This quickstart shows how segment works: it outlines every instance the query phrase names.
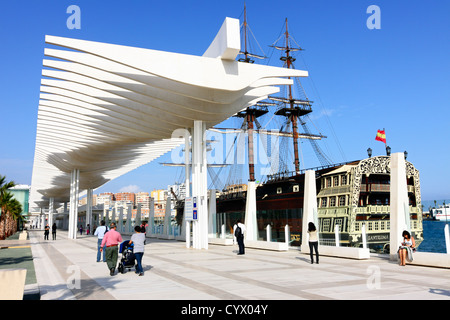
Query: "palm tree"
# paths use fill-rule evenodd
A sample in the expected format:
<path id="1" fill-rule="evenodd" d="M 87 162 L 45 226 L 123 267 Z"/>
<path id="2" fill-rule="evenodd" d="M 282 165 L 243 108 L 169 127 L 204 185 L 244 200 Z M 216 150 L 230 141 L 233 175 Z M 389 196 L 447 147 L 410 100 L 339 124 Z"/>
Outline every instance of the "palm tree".
<path id="1" fill-rule="evenodd" d="M 7 192 L 7 190 L 15 186 L 15 184 L 13 181 L 7 182 L 6 181 L 6 176 L 4 176 L 0 175 L 0 198 L 2 197 L 5 192 Z"/>
<path id="2" fill-rule="evenodd" d="M 13 199 L 13 195 L 9 192 L 4 192 L 2 195 L 0 192 L 0 208 L 1 212 L 0 221 L 0 240 L 4 240 L 6 237 L 6 226 L 8 223 L 8 218 L 10 206 L 10 204 Z"/>
<path id="3" fill-rule="evenodd" d="M 13 199 L 13 195 L 7 189 L 14 187 L 15 183 L 12 181 L 6 183 L 6 176 L 0 175 L 0 209 L 1 213 L 0 218 L 0 239 L 5 239 L 7 232 L 7 225 L 9 221 L 8 216 L 13 215 L 9 212 L 17 209 L 15 202 L 13 200 L 18 201 Z"/>
<path id="4" fill-rule="evenodd" d="M 16 199 L 11 199 L 11 200 L 8 204 L 7 211 L 8 213 L 6 217 L 7 222 L 5 225 L 5 236 L 8 237 L 12 235 L 17 232 L 18 226 L 18 222 L 24 219 L 21 213 L 22 211 L 22 206 L 20 202 Z"/>

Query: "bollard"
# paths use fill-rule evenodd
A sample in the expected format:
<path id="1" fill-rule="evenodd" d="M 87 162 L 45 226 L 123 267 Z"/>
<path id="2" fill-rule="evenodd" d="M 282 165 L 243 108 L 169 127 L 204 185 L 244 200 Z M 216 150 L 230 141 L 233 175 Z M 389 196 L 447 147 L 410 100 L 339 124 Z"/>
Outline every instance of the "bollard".
<path id="1" fill-rule="evenodd" d="M 0 270 L 0 300 L 23 300 L 24 288 L 25 286 L 27 269 L 20 268 L 22 269 L 4 269 Z"/>
<path id="2" fill-rule="evenodd" d="M 289 246 L 290 237 L 289 230 L 289 226 L 287 223 L 285 226 L 285 241 L 288 246 Z"/>
<path id="3" fill-rule="evenodd" d="M 339 247 L 340 246 L 339 235 L 339 225 L 335 225 L 335 239 L 336 247 Z"/>
<path id="4" fill-rule="evenodd" d="M 266 234 L 267 242 L 271 242 L 271 226 L 269 223 L 266 228 Z"/>
<path id="5" fill-rule="evenodd" d="M 221 238 L 224 239 L 225 239 L 226 235 L 225 231 L 226 229 L 225 224 L 222 224 L 221 229 Z"/>
<path id="6" fill-rule="evenodd" d="M 449 226 L 447 223 L 444 228 L 445 239 L 447 254 L 450 254 L 450 237 Z"/>
<path id="7" fill-rule="evenodd" d="M 361 234 L 362 236 L 362 240 L 363 248 L 366 249 L 367 247 L 366 231 L 366 227 L 365 222 L 362 226 Z"/>

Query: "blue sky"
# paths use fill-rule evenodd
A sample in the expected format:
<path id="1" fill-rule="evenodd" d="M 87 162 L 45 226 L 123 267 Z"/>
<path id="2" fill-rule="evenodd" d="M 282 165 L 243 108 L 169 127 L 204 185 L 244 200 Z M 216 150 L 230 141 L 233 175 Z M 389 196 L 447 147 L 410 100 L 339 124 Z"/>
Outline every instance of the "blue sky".
<path id="1" fill-rule="evenodd" d="M 327 0 L 307 1 L 297 0 L 281 6 L 274 1 L 247 0 L 248 21 L 255 37 L 267 56 L 271 53 L 269 46 L 279 37 L 286 17 L 289 21 L 289 28 L 295 39 L 305 50 L 297 60 L 296 68 L 305 69 L 305 63 L 313 82 L 305 85 L 310 99 L 315 101 L 313 118 L 323 134 L 328 136 L 325 148 L 335 162 L 366 158 L 366 148 L 371 147 L 375 155 L 384 154 L 384 144 L 374 140 L 377 130 L 386 128 L 387 142 L 394 152 L 408 151 L 408 159 L 420 170 L 422 198 L 426 200 L 450 198 L 450 171 L 449 166 L 450 150 L 447 145 L 450 114 L 450 18 L 450 1 L 351 0 L 341 1 Z M 0 173 L 19 184 L 31 184 L 42 62 L 45 34 L 197 55 L 202 55 L 209 45 L 226 17 L 241 18 L 244 1 L 80 1 L 18 1 L 3 2 L 0 14 L 1 66 L 0 87 L 2 99 L 0 103 L 2 136 L 0 140 Z M 178 177 L 177 169 L 163 167 L 158 163 L 170 160 L 165 157 L 108 183 L 95 192 L 119 192 L 123 187 L 134 186 L 135 190 L 150 191 L 156 188 L 164 188 Z M 70 15 L 65 11 L 73 3 L 81 8 L 81 29 L 67 29 L 66 22 Z M 365 24 L 370 15 L 366 11 L 371 4 L 380 7 L 381 29 L 369 30 Z M 304 168 L 316 166 L 313 162 L 309 165 L 306 147 Z M 278 61 L 274 54 L 269 64 L 277 65 Z M 335 145 L 338 140 L 341 150 Z"/>

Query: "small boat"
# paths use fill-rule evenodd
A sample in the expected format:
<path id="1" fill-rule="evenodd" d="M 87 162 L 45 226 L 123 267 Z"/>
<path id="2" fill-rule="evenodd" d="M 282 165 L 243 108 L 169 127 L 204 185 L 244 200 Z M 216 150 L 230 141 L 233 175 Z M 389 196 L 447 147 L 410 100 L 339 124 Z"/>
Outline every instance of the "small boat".
<path id="1" fill-rule="evenodd" d="M 445 204 L 443 205 L 442 205 L 438 208 L 434 208 L 430 210 L 432 218 L 435 220 L 442 221 L 450 221 L 450 206 L 449 204 Z"/>

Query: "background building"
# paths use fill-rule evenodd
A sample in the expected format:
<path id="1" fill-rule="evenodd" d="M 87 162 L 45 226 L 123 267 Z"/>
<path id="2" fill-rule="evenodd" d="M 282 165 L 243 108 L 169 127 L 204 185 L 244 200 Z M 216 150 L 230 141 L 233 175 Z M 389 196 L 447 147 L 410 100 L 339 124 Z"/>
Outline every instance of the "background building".
<path id="1" fill-rule="evenodd" d="M 114 194 L 115 200 L 116 201 L 125 201 L 132 202 L 134 206 L 135 202 L 135 195 L 134 193 L 126 192 L 121 192 L 123 193 L 118 193 Z"/>
<path id="2" fill-rule="evenodd" d="M 141 204 L 141 208 L 144 209 L 149 209 L 150 207 L 150 196 L 148 192 L 140 192 L 135 194 L 135 205 Z"/>
<path id="3" fill-rule="evenodd" d="M 112 207 L 115 200 L 114 194 L 112 193 L 103 193 L 96 196 L 97 202 L 97 204 L 103 204 L 105 209 Z"/>
<path id="4" fill-rule="evenodd" d="M 8 189 L 8 190 L 14 197 L 14 198 L 20 202 L 22 206 L 22 210 L 21 214 L 25 216 L 29 216 L 29 202 L 30 186 L 28 185 L 17 185 L 12 188 Z"/>

